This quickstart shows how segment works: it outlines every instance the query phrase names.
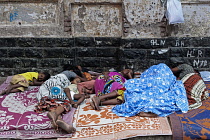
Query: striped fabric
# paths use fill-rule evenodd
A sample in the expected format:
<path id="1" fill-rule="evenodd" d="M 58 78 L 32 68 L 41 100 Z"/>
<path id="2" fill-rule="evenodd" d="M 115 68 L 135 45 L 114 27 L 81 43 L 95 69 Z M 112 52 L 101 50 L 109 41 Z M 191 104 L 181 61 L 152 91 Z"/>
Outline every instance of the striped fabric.
<path id="1" fill-rule="evenodd" d="M 181 79 L 183 83 L 186 90 L 188 100 L 189 104 L 189 109 L 192 110 L 190 109 L 195 109 L 201 106 L 202 104 L 202 100 L 204 100 L 208 98 L 209 96 L 206 86 L 203 80 L 198 74 L 194 73 L 190 73 L 186 75 Z"/>

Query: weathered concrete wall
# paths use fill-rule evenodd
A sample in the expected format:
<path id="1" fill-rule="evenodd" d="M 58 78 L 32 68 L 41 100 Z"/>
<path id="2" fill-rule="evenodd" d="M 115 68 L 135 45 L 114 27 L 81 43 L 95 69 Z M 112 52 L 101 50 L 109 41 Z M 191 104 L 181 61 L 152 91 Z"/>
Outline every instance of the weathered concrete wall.
<path id="1" fill-rule="evenodd" d="M 72 26 L 73 24 L 72 30 L 72 34 L 75 36 L 102 36 L 106 37 L 115 36 L 122 36 L 122 5 L 120 4 L 72 4 L 72 8 L 73 10 L 71 14 L 72 16 Z"/>
<path id="2" fill-rule="evenodd" d="M 3 37 L 33 37 L 31 36 L 40 37 L 55 37 L 63 34 L 64 27 L 63 26 L 64 21 L 63 17 L 63 5 L 61 1 L 62 0 L 53 0 L 49 1 L 45 0 L 33 0 L 29 2 L 30 1 L 24 0 L 3 0 L 1 1 L 0 2 L 0 36 Z"/>
<path id="3" fill-rule="evenodd" d="M 0 0 L 0 37 L 112 37 L 135 38 L 156 38 L 173 36 L 174 37 L 204 37 L 210 35 L 210 0 L 182 0 L 182 4 L 185 21 L 185 23 L 174 25 L 168 25 L 164 15 L 166 9 L 162 4 L 160 0 L 30 0 L 32 1 L 24 0 Z"/>

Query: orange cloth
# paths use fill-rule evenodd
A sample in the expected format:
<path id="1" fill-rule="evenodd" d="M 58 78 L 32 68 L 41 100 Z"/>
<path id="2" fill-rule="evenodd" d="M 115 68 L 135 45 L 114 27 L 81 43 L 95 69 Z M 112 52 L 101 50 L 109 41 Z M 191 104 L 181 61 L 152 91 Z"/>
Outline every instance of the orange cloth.
<path id="1" fill-rule="evenodd" d="M 91 80 L 92 78 L 91 74 L 87 72 L 83 72 L 83 73 L 85 76 L 87 80 Z"/>

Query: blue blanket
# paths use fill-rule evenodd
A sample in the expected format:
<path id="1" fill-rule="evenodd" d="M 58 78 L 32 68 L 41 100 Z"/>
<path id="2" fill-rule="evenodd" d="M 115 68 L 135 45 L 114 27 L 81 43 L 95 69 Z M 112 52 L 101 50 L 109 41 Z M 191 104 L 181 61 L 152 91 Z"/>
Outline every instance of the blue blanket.
<path id="1" fill-rule="evenodd" d="M 127 80 L 124 85 L 126 89 L 125 94 L 124 92 L 125 103 L 124 103 L 120 105 L 117 105 L 111 110 L 119 116 L 130 117 L 128 116 L 133 116 L 139 113 L 140 112 L 151 112 L 163 117 L 167 116 L 172 113 L 176 111 L 188 112 L 189 108 L 186 93 L 183 83 L 181 81 L 177 81 L 176 78 L 168 66 L 162 63 L 160 64 L 151 66 L 151 67 L 144 72 L 142 74 L 140 78 Z"/>

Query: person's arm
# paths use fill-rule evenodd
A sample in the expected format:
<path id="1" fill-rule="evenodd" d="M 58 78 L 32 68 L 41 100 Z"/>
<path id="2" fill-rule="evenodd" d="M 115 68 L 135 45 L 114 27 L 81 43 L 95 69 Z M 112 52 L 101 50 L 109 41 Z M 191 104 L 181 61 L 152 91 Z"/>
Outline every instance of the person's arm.
<path id="1" fill-rule="evenodd" d="M 129 72 L 128 75 L 128 79 L 132 79 L 133 78 L 131 74 L 131 72 Z"/>
<path id="2" fill-rule="evenodd" d="M 72 100 L 70 90 L 69 88 L 64 88 L 64 93 L 65 91 L 66 95 L 68 98 L 71 104 L 75 104 L 76 103 Z"/>
<path id="3" fill-rule="evenodd" d="M 109 72 L 105 72 L 101 73 L 104 75 L 104 79 L 106 82 L 109 78 Z"/>
<path id="4" fill-rule="evenodd" d="M 77 88 L 79 92 L 79 94 L 84 94 L 84 89 L 82 84 L 81 86 L 80 82 L 78 85 L 77 83 Z"/>
<path id="5" fill-rule="evenodd" d="M 81 66 L 77 66 L 77 67 L 80 72 L 82 76 L 81 78 L 82 78 L 86 79 L 87 82 L 87 80 L 85 75 L 84 72 L 82 71 L 82 67 Z"/>
<path id="6" fill-rule="evenodd" d="M 173 73 L 177 78 L 177 80 L 180 80 L 179 73 L 180 73 L 180 69 L 177 67 L 172 68 L 171 70 Z"/>
<path id="7" fill-rule="evenodd" d="M 121 71 L 122 76 L 127 79 L 132 79 L 133 78 L 132 75 L 133 71 L 130 69 L 125 69 Z"/>
<path id="8" fill-rule="evenodd" d="M 34 77 L 32 82 L 29 82 L 29 85 L 32 86 L 40 86 L 45 82 L 43 81 L 39 81 L 35 78 Z"/>
<path id="9" fill-rule="evenodd" d="M 172 68 L 171 70 L 173 73 L 177 73 L 179 71 L 178 67 L 174 67 L 176 68 Z"/>
<path id="10" fill-rule="evenodd" d="M 87 79 L 79 76 L 78 75 L 74 78 L 78 78 L 83 82 L 87 81 Z"/>

